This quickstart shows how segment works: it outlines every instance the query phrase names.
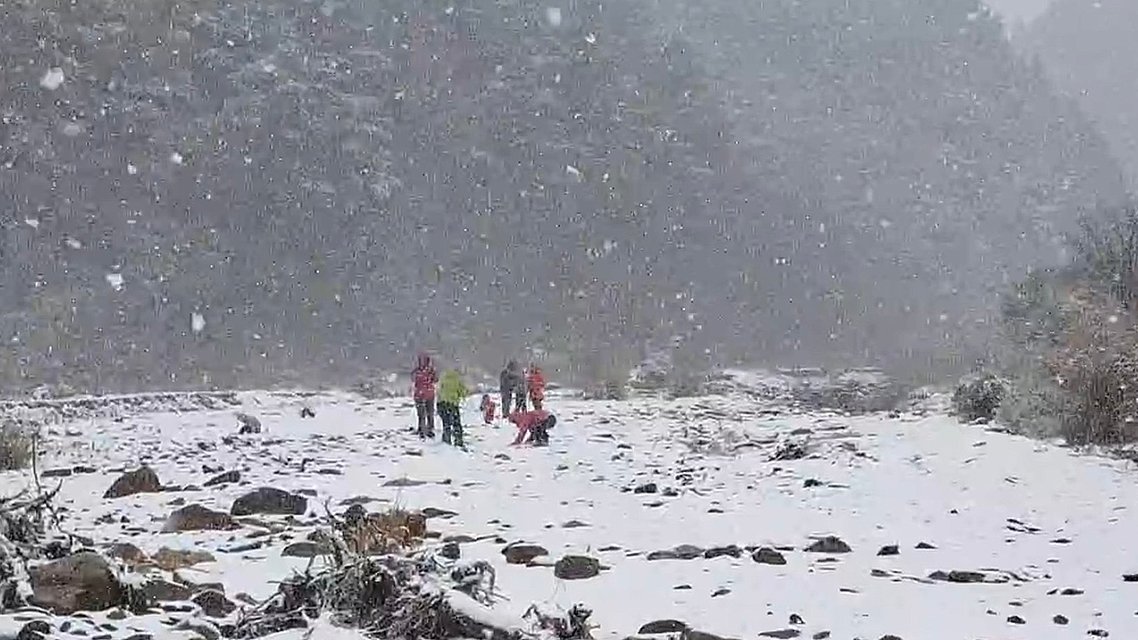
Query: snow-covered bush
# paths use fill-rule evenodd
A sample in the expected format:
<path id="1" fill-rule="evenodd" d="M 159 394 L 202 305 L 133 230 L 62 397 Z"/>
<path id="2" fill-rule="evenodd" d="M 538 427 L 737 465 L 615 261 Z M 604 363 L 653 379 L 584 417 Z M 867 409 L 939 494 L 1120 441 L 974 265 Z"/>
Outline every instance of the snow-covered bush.
<path id="1" fill-rule="evenodd" d="M 982 421 L 986 422 L 993 419 L 1005 396 L 1006 390 L 1006 383 L 996 375 L 989 373 L 984 373 L 966 378 L 957 387 L 953 396 L 953 411 L 962 420 L 968 422 Z"/>

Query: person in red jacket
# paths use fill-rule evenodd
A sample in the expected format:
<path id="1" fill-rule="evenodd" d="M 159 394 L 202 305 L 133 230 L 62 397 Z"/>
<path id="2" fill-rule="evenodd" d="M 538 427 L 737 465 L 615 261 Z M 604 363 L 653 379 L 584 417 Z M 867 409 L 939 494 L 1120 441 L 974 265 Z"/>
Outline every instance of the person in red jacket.
<path id="1" fill-rule="evenodd" d="M 483 394 L 480 406 L 480 410 L 482 411 L 485 425 L 489 425 L 493 423 L 496 417 L 496 403 L 491 398 L 489 394 Z"/>
<path id="2" fill-rule="evenodd" d="M 546 382 L 543 374 L 540 368 L 531 364 L 527 374 L 527 388 L 532 406 L 537 410 L 542 410 L 543 406 Z"/>
<path id="3" fill-rule="evenodd" d="M 436 388 L 438 380 L 438 375 L 429 355 L 421 352 L 418 357 L 417 365 L 412 373 L 413 389 L 413 395 L 418 421 L 418 434 L 420 438 L 434 438 L 434 423 Z"/>
<path id="4" fill-rule="evenodd" d="M 516 411 L 507 418 L 517 426 L 519 433 L 511 445 L 521 445 L 528 435 L 528 443 L 537 446 L 546 446 L 549 442 L 548 432 L 556 425 L 556 418 L 550 412 L 543 410 Z"/>

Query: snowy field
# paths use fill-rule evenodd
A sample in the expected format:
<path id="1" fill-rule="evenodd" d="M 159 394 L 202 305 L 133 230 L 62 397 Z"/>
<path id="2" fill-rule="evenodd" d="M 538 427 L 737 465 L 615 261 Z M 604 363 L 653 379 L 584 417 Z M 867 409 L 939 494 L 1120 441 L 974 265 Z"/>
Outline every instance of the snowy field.
<path id="1" fill-rule="evenodd" d="M 960 425 L 949 417 L 798 415 L 746 394 L 669 401 L 646 399 L 612 402 L 551 398 L 559 420 L 548 449 L 510 448 L 513 428 L 481 426 L 474 397 L 464 406 L 469 452 L 419 440 L 410 432 L 414 412 L 408 400 L 365 400 L 352 395 L 240 394 L 241 406 L 195 412 L 157 412 L 63 422 L 52 427 L 40 467 L 45 485 L 61 482 L 66 527 L 105 549 L 112 543 L 130 542 L 152 557 L 162 548 L 207 551 L 213 559 L 166 575 L 176 583 L 219 583 L 235 604 L 267 598 L 290 572 L 303 569 L 310 560 L 282 556 L 282 549 L 310 533 L 327 508 L 339 514 L 354 500 L 375 511 L 390 505 L 435 509 L 428 546 L 458 540 L 463 558 L 489 560 L 497 570 L 502 613 L 519 616 L 534 602 L 566 608 L 580 601 L 593 609 L 597 637 L 626 638 L 653 621 L 672 619 L 721 638 L 800 638 L 937 640 L 1086 638 L 1138 638 L 1138 586 L 1123 577 L 1138 572 L 1138 474 L 1125 463 L 1086 456 L 1052 445 Z M 235 531 L 160 532 L 169 513 L 191 503 L 228 513 L 235 498 L 264 485 L 308 495 L 305 517 L 259 516 Z M 59 637 L 209 637 L 208 631 L 171 631 L 169 617 L 93 614 L 61 630 L 61 618 L 51 622 Z M 184 489 L 107 499 L 102 496 L 116 478 L 145 462 L 164 483 Z M 605 567 L 595 578 L 557 580 L 550 565 L 566 553 L 596 557 Z M 502 548 L 517 541 L 539 545 L 549 552 L 532 566 L 507 564 Z M 259 417 L 264 433 L 237 437 L 237 409 Z M 0 492 L 10 494 L 33 481 L 26 471 L 0 475 Z M 848 552 L 807 551 L 826 535 L 841 539 Z M 203 488 L 207 479 L 238 469 L 240 482 Z M 7 616 L 2 629 L 14 631 L 35 615 Z M 790 443 L 805 444 L 805 458 L 776 460 L 778 452 L 795 453 Z M 325 628 L 312 638 L 354 636 Z M 830 539 L 822 551 L 843 551 L 843 545 Z M 316 417 L 300 418 L 302 404 L 313 408 Z"/>

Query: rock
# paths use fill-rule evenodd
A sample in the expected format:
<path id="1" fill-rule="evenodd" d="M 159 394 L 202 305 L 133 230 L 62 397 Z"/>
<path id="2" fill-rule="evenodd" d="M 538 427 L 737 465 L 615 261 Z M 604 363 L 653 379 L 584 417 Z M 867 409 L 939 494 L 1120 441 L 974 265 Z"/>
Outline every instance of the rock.
<path id="1" fill-rule="evenodd" d="M 805 548 L 806 552 L 831 554 L 848 553 L 852 551 L 849 545 L 840 539 L 834 536 L 827 536 L 817 540 L 809 546 Z"/>
<path id="2" fill-rule="evenodd" d="M 1057 625 L 1066 625 L 1069 623 L 1069 619 L 1062 615 L 1055 615 L 1053 618 L 1053 623 Z"/>
<path id="3" fill-rule="evenodd" d="M 599 575 L 601 566 L 599 560 L 590 557 L 577 555 L 566 555 L 557 561 L 554 567 L 554 573 L 555 577 L 563 580 L 570 580 L 587 579 Z"/>
<path id="4" fill-rule="evenodd" d="M 899 555 L 899 545 L 885 545 L 878 551 L 877 556 L 894 556 Z"/>
<path id="5" fill-rule="evenodd" d="M 782 630 L 763 632 L 757 634 L 761 637 L 774 638 L 782 640 L 787 640 L 799 637 L 802 633 L 796 629 L 782 629 Z"/>
<path id="6" fill-rule="evenodd" d="M 310 407 L 306 406 L 302 406 L 300 413 L 300 418 L 312 418 L 317 417 L 315 413 Z"/>
<path id="7" fill-rule="evenodd" d="M 73 473 L 73 469 L 69 468 L 57 468 L 43 471 L 40 475 L 44 478 L 70 477 Z"/>
<path id="8" fill-rule="evenodd" d="M 899 637 L 891 634 L 888 634 L 883 636 L 878 640 L 903 640 Z"/>
<path id="9" fill-rule="evenodd" d="M 646 560 L 665 560 L 672 559 L 689 560 L 702 557 L 705 550 L 697 546 L 684 544 L 669 550 L 654 551 L 648 554 Z"/>
<path id="10" fill-rule="evenodd" d="M 175 627 L 175 629 L 182 630 L 191 631 L 197 634 L 201 638 L 205 640 L 220 640 L 221 634 L 217 627 L 210 623 L 201 619 L 196 620 L 191 618 L 181 620 Z"/>
<path id="11" fill-rule="evenodd" d="M 258 434 L 262 432 L 262 427 L 259 419 L 254 416 L 240 412 L 236 414 L 239 425 L 239 434 Z"/>
<path id="12" fill-rule="evenodd" d="M 803 488 L 810 488 L 821 487 L 824 483 L 816 479 L 812 478 L 807 478 L 803 483 Z"/>
<path id="13" fill-rule="evenodd" d="M 421 510 L 422 515 L 427 519 L 436 518 L 449 518 L 458 515 L 457 512 L 433 507 L 427 507 Z"/>
<path id="14" fill-rule="evenodd" d="M 918 543 L 915 547 L 915 549 L 922 550 L 932 550 L 937 548 L 933 545 L 923 541 Z"/>
<path id="15" fill-rule="evenodd" d="M 175 550 L 163 546 L 152 558 L 153 563 L 163 570 L 172 571 L 202 563 L 216 561 L 215 557 L 209 552 L 192 550 Z"/>
<path id="16" fill-rule="evenodd" d="M 193 594 L 193 589 L 188 586 L 180 584 L 159 578 L 148 581 L 142 586 L 142 591 L 147 600 L 154 602 L 184 601 L 189 599 Z"/>
<path id="17" fill-rule="evenodd" d="M 126 591 L 117 578 L 116 572 L 103 556 L 92 552 L 81 552 L 61 559 L 30 567 L 28 571 L 32 592 L 31 603 L 60 615 L 70 614 L 79 611 L 102 611 L 120 605 L 126 596 Z"/>
<path id="18" fill-rule="evenodd" d="M 632 491 L 637 494 L 652 494 L 657 493 L 658 489 L 657 484 L 649 482 L 645 484 L 638 486 Z"/>
<path id="19" fill-rule="evenodd" d="M 737 558 L 741 557 L 743 550 L 735 544 L 723 547 L 715 547 L 706 550 L 703 555 L 705 559 L 712 559 L 724 556 L 729 556 L 733 558 Z"/>
<path id="20" fill-rule="evenodd" d="M 50 624 L 43 620 L 32 620 L 22 626 L 20 630 L 16 636 L 15 640 L 42 640 L 51 636 L 52 628 Z"/>
<path id="21" fill-rule="evenodd" d="M 960 571 L 954 570 L 949 572 L 935 571 L 929 575 L 929 579 L 957 583 L 980 583 L 985 582 L 986 578 L 985 574 L 973 571 Z"/>
<path id="22" fill-rule="evenodd" d="M 203 486 L 206 487 L 211 487 L 231 483 L 236 483 L 240 481 L 241 477 L 239 470 L 231 470 L 214 476 L 205 482 Z"/>
<path id="23" fill-rule="evenodd" d="M 192 504 L 181 508 L 171 514 L 163 525 L 162 532 L 166 533 L 205 530 L 226 530 L 235 529 L 239 526 L 233 518 L 228 514 L 214 511 L 198 504 Z"/>
<path id="24" fill-rule="evenodd" d="M 262 487 L 240 497 L 233 504 L 230 510 L 231 515 L 238 516 L 257 514 L 284 515 L 303 515 L 307 510 L 307 498 L 293 493 L 270 487 Z"/>
<path id="25" fill-rule="evenodd" d="M 332 554 L 332 550 L 329 545 L 311 541 L 302 541 L 292 543 L 285 547 L 281 553 L 282 557 L 311 558 Z"/>
<path id="26" fill-rule="evenodd" d="M 670 619 L 664 619 L 646 623 L 639 628 L 638 634 L 682 633 L 687 629 L 687 625 L 681 621 Z"/>
<path id="27" fill-rule="evenodd" d="M 146 466 L 144 466 L 134 471 L 126 472 L 118 478 L 104 494 L 104 498 L 109 499 L 119 498 L 142 493 L 157 493 L 162 491 L 162 485 L 155 471 Z"/>
<path id="28" fill-rule="evenodd" d="M 416 480 L 407 478 L 397 478 L 385 482 L 383 486 L 388 487 L 414 487 L 429 484 L 427 481 Z"/>
<path id="29" fill-rule="evenodd" d="M 755 551 L 752 555 L 753 562 L 772 565 L 786 565 L 787 562 L 783 554 L 776 550 L 768 547 L 763 547 Z"/>
<path id="30" fill-rule="evenodd" d="M 229 600 L 224 594 L 215 590 L 206 590 L 194 595 L 191 601 L 200 607 L 206 616 L 216 618 L 224 618 L 236 609 L 237 605 Z"/>
<path id="31" fill-rule="evenodd" d="M 461 550 L 459 544 L 456 542 L 448 542 L 443 545 L 438 555 L 450 560 L 458 560 L 461 555 Z"/>
<path id="32" fill-rule="evenodd" d="M 804 620 L 799 614 L 792 613 L 789 618 L 789 624 L 796 625 L 800 626 L 805 624 Z"/>
<path id="33" fill-rule="evenodd" d="M 1007 618 L 1007 622 L 1013 624 L 1021 625 L 1027 622 L 1021 617 L 1017 615 L 1012 615 Z"/>
<path id="34" fill-rule="evenodd" d="M 128 565 L 135 565 L 147 562 L 149 558 L 140 548 L 133 544 L 129 543 L 113 543 L 107 551 L 107 556 L 121 560 Z"/>
<path id="35" fill-rule="evenodd" d="M 1109 632 L 1103 629 L 1092 629 L 1087 631 L 1087 635 L 1094 637 L 1104 638 L 1109 637 Z"/>
<path id="36" fill-rule="evenodd" d="M 508 564 L 528 564 L 538 557 L 548 555 L 549 551 L 542 546 L 531 544 L 516 544 L 505 547 L 502 552 Z"/>

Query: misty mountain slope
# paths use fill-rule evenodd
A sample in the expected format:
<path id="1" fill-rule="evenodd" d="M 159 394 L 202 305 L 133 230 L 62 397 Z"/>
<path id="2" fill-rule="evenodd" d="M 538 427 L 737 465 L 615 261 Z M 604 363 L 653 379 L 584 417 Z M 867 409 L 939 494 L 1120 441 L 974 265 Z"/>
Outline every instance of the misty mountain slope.
<path id="1" fill-rule="evenodd" d="M 515 621 L 532 604 L 565 609 L 579 602 L 593 609 L 596 639 L 627 638 L 652 621 L 674 620 L 718 637 L 921 638 L 925 639 L 1123 637 L 1138 631 L 1130 595 L 1135 567 L 1130 548 L 1138 496 L 1130 463 L 1085 456 L 1057 446 L 965 425 L 945 416 L 845 416 L 797 412 L 747 393 L 669 401 L 586 402 L 552 394 L 548 401 L 559 417 L 549 448 L 508 447 L 514 429 L 481 426 L 473 397 L 464 406 L 470 452 L 418 441 L 409 430 L 415 415 L 408 399 L 366 401 L 349 395 L 241 394 L 242 410 L 258 416 L 265 433 L 238 437 L 233 410 L 149 412 L 64 421 L 45 438 L 44 485 L 63 484 L 57 500 L 67 531 L 90 538 L 97 550 L 128 542 L 140 551 L 125 558 L 135 583 L 176 581 L 183 589 L 161 591 L 164 611 L 117 618 L 105 611 L 72 617 L 25 613 L 52 626 L 109 633 L 116 640 L 144 631 L 163 638 L 194 637 L 183 622 L 227 624 L 239 618 L 250 600 L 265 600 L 292 571 L 320 570 L 329 558 L 304 556 L 310 533 L 324 525 L 325 508 L 340 518 L 352 503 L 378 513 L 395 506 L 431 513 L 424 549 L 437 552 L 449 541 L 458 548 L 460 562 L 486 561 L 497 571 L 493 620 Z M 238 499 L 265 485 L 304 496 L 302 514 L 237 516 L 234 530 L 164 530 L 169 515 L 192 504 L 229 514 Z M 124 473 L 146 463 L 171 490 L 106 499 L 102 494 Z M 214 619 L 177 602 L 204 588 L 220 589 L 239 609 Z M 594 557 L 605 569 L 562 580 L 553 565 L 566 554 Z M 0 496 L 34 484 L 29 474 L 0 474 Z M 167 567 L 157 561 L 190 549 L 209 555 Z M 234 470 L 238 480 L 205 486 L 209 479 Z M 8 614 L 0 617 L 0 629 L 25 623 Z M 301 406 L 313 408 L 315 418 L 298 418 Z"/>
<path id="2" fill-rule="evenodd" d="M 3 376 L 97 388 L 257 384 L 302 379 L 351 380 L 424 346 L 494 366 L 506 351 L 530 346 L 573 356 L 567 366 L 593 371 L 647 340 L 684 335 L 693 351 L 711 357 L 885 362 L 978 343 L 967 323 L 983 316 L 992 291 L 1044 246 L 1080 205 L 1117 193 L 1116 170 L 1090 129 L 1012 56 L 991 19 L 964 0 L 881 6 L 871 3 L 717 3 L 699 15 L 683 16 L 681 3 L 579 3 L 559 8 L 533 2 L 218 2 L 72 3 L 23 0 L 0 8 L 4 34 L 0 188 L 4 229 L 0 327 L 11 350 Z"/>
<path id="3" fill-rule="evenodd" d="M 675 27 L 697 43 L 738 105 L 735 134 L 751 151 L 750 172 L 802 198 L 812 215 L 813 228 L 803 225 L 800 246 L 826 243 L 815 260 L 790 259 L 800 273 L 819 267 L 833 280 L 830 287 L 820 287 L 817 273 L 804 293 L 839 295 L 830 321 L 841 345 L 899 340 L 907 347 L 949 333 L 950 340 L 968 336 L 971 323 L 984 318 L 995 290 L 1035 260 L 1059 260 L 1057 234 L 1071 229 L 1078 211 L 1121 196 L 1119 172 L 1100 137 L 1073 107 L 1056 98 L 1038 71 L 1018 61 L 1003 36 L 998 21 L 975 3 L 933 0 L 918 2 L 725 2 L 675 15 Z"/>
<path id="4" fill-rule="evenodd" d="M 1138 22 L 1138 4 L 1124 0 L 1056 0 L 1046 13 L 1033 22 L 1015 43 L 1028 55 L 1037 56 L 1058 88 L 1078 102 L 1100 129 L 1126 170 L 1132 184 L 1138 184 L 1138 118 L 1134 114 L 1134 105 L 1138 103 L 1138 84 L 1134 79 L 1138 74 L 1138 48 L 1133 44 Z"/>

